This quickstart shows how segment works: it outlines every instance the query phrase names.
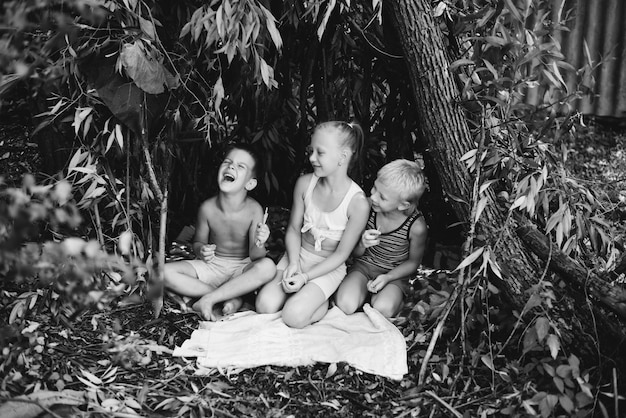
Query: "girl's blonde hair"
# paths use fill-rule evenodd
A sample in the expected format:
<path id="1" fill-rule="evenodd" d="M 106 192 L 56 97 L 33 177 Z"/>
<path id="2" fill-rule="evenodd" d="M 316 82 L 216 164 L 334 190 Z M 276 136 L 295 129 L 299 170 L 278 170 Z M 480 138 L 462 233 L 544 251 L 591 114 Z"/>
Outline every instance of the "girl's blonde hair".
<path id="1" fill-rule="evenodd" d="M 360 171 L 360 168 L 355 166 L 360 162 L 364 141 L 364 133 L 361 126 L 356 122 L 334 121 L 321 122 L 316 126 L 314 132 L 326 129 L 334 129 L 338 132 L 341 146 L 349 148 L 352 154 L 349 161 L 349 175 L 359 177 Z"/>
<path id="2" fill-rule="evenodd" d="M 421 168 L 416 162 L 403 159 L 397 159 L 383 166 L 377 173 L 377 179 L 381 182 L 399 193 L 402 199 L 407 201 L 414 205 L 418 204 L 419 200 L 426 190 L 427 184 L 426 178 Z"/>

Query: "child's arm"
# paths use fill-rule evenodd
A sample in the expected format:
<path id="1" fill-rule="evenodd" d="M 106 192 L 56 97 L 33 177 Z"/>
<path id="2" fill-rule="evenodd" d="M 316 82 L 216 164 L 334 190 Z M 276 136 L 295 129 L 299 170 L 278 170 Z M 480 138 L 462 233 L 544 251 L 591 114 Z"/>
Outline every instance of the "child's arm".
<path id="1" fill-rule="evenodd" d="M 364 194 L 359 193 L 352 198 L 348 208 L 348 221 L 341 239 L 335 251 L 325 259 L 306 272 L 307 281 L 326 274 L 334 270 L 347 260 L 359 240 L 368 220 L 369 212 L 369 204 Z"/>
<path id="2" fill-rule="evenodd" d="M 285 235 L 285 248 L 289 263 L 285 273 L 284 277 L 288 277 L 300 270 L 299 258 L 301 243 L 301 230 L 303 222 L 304 210 L 304 194 L 312 176 L 311 174 L 302 176 L 298 179 L 294 188 L 293 201 L 289 221 Z"/>
<path id="3" fill-rule="evenodd" d="M 267 241 L 269 235 L 261 241 L 257 242 L 259 240 L 260 228 L 267 229 L 266 221 L 262 207 L 255 203 L 253 211 L 252 221 L 249 228 L 249 258 L 253 261 L 266 257 L 266 249 L 263 244 Z M 260 242 L 261 245 L 256 245 Z"/>
<path id="4" fill-rule="evenodd" d="M 381 233 L 378 229 L 368 229 L 363 232 L 360 237 L 359 241 L 352 252 L 352 256 L 359 257 L 363 255 L 366 249 L 375 245 L 378 245 L 380 241 L 379 237 Z"/>
<path id="5" fill-rule="evenodd" d="M 209 224 L 210 214 L 210 205 L 209 201 L 205 201 L 200 207 L 198 211 L 193 246 L 194 254 L 195 252 L 197 258 L 207 261 L 211 258 L 214 252 L 214 248 L 210 249 L 208 244 L 210 228 Z"/>
<path id="6" fill-rule="evenodd" d="M 409 252 L 408 259 L 387 273 L 380 275 L 368 284 L 368 290 L 374 293 L 378 292 L 387 284 L 393 281 L 412 276 L 417 270 L 421 262 L 424 253 L 427 235 L 427 226 L 423 217 L 420 217 L 414 222 L 409 231 Z"/>

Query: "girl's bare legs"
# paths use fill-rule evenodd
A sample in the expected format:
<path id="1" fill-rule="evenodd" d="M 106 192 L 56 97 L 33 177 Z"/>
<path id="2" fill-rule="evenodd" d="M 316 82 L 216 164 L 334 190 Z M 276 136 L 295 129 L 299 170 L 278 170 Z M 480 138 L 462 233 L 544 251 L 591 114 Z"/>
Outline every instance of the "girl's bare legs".
<path id="1" fill-rule="evenodd" d="M 335 303 L 344 313 L 348 315 L 352 314 L 362 307 L 368 295 L 367 286 L 368 279 L 359 271 L 352 271 L 344 278 L 335 295 Z"/>
<path id="2" fill-rule="evenodd" d="M 283 270 L 277 270 L 273 279 L 262 287 L 257 296 L 256 301 L 256 311 L 259 313 L 276 313 L 282 309 L 288 296 L 284 291 L 282 287 L 282 282 Z"/>
<path id="3" fill-rule="evenodd" d="M 290 297 L 285 303 L 282 312 L 282 317 L 285 324 L 293 328 L 302 328 L 313 323 L 318 321 L 324 317 L 328 310 L 328 300 L 320 288 L 314 283 L 308 283 Z"/>
<path id="4" fill-rule="evenodd" d="M 400 287 L 391 282 L 387 284 L 384 288 L 377 293 L 372 295 L 372 307 L 380 312 L 384 317 L 389 318 L 396 316 L 403 306 L 403 301 L 404 295 Z"/>

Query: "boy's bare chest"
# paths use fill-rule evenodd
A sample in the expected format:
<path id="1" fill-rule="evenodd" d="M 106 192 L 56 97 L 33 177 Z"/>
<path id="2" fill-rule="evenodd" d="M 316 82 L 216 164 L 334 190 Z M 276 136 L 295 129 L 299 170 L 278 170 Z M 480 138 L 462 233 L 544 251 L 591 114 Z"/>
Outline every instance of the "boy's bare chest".
<path id="1" fill-rule="evenodd" d="M 209 218 L 209 228 L 212 233 L 222 236 L 239 237 L 247 236 L 251 221 L 251 216 L 248 216 L 242 213 L 225 213 L 220 211 Z"/>

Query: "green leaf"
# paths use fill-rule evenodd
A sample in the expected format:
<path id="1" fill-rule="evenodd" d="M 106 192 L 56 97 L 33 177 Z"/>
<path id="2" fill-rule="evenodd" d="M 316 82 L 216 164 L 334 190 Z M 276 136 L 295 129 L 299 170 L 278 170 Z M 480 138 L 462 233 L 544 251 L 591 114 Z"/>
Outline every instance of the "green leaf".
<path id="1" fill-rule="evenodd" d="M 146 34 L 149 39 L 154 40 L 156 39 L 156 32 L 154 26 L 154 25 L 150 20 L 144 19 L 144 18 L 140 16 L 139 19 L 140 29 L 141 27 L 142 32 Z"/>
<path id="2" fill-rule="evenodd" d="M 467 151 L 460 159 L 460 161 L 464 161 L 468 159 L 476 156 L 478 149 L 476 149 L 478 148 Z"/>
<path id="3" fill-rule="evenodd" d="M 559 391 L 559 392 L 563 393 L 565 389 L 564 383 L 562 379 L 563 378 L 557 377 L 559 376 L 554 376 L 553 378 L 553 382 Z"/>
<path id="4" fill-rule="evenodd" d="M 489 180 L 485 182 L 480 186 L 479 193 L 480 194 L 484 193 L 496 180 Z"/>
<path id="5" fill-rule="evenodd" d="M 331 363 L 328 368 L 325 377 L 325 379 L 327 379 L 333 376 L 337 371 L 337 363 Z"/>
<path id="6" fill-rule="evenodd" d="M 537 338 L 538 342 L 542 342 L 547 335 L 550 328 L 550 324 L 548 319 L 545 317 L 540 317 L 536 319 L 535 326 L 537 333 Z"/>
<path id="7" fill-rule="evenodd" d="M 113 143 L 115 139 L 115 130 L 112 130 L 108 138 L 105 150 L 105 154 L 108 152 Z"/>
<path id="8" fill-rule="evenodd" d="M 468 65 L 475 65 L 475 63 L 473 60 L 467 59 L 459 59 L 450 64 L 449 69 L 452 70 L 458 67 Z"/>
<path id="9" fill-rule="evenodd" d="M 550 334 L 547 338 L 546 343 L 548 346 L 550 350 L 551 355 L 553 359 L 557 359 L 556 358 L 560 349 L 560 342 L 558 338 L 555 334 Z"/>
<path id="10" fill-rule="evenodd" d="M 259 5 L 264 14 L 266 18 L 266 26 L 272 40 L 274 44 L 277 49 L 281 49 L 283 44 L 282 39 L 280 33 L 277 28 L 275 22 L 276 20 L 272 13 L 261 4 L 259 2 Z M 331 7 L 329 4 L 329 8 Z"/>
<path id="11" fill-rule="evenodd" d="M 456 268 L 454 271 L 456 271 L 468 266 L 472 264 L 483 252 L 485 248 L 486 247 L 480 247 L 463 260 Z"/>
<path id="12" fill-rule="evenodd" d="M 219 111 L 220 106 L 225 94 L 223 84 L 222 77 L 219 77 L 215 84 L 213 88 L 213 92 L 214 106 L 216 111 Z"/>
<path id="13" fill-rule="evenodd" d="M 525 204 L 527 198 L 525 195 L 521 195 L 523 196 L 518 197 L 512 205 L 511 204 L 510 211 L 511 211 L 518 207 L 522 208 L 521 207 Z"/>
<path id="14" fill-rule="evenodd" d="M 124 148 L 124 139 L 122 131 L 122 128 L 120 124 L 116 124 L 115 127 L 115 137 L 120 148 L 122 151 Z"/>
<path id="15" fill-rule="evenodd" d="M 483 38 L 488 44 L 501 47 L 507 44 L 506 40 L 500 37 L 496 36 L 487 36 Z"/>
<path id="16" fill-rule="evenodd" d="M 569 413 L 573 412 L 574 408 L 574 404 L 572 400 L 567 396 L 566 395 L 563 395 L 559 396 L 559 403 L 564 410 L 568 413 Z"/>
<path id="17" fill-rule="evenodd" d="M 520 12 L 515 5 L 512 0 L 505 0 L 505 5 L 506 3 L 507 8 L 511 13 L 511 14 L 517 21 L 522 22 L 523 18 Z"/>
<path id="18" fill-rule="evenodd" d="M 486 354 L 480 357 L 482 361 L 490 370 L 495 371 L 495 368 L 492 361 L 492 357 Z"/>
<path id="19" fill-rule="evenodd" d="M 91 382 L 97 385 L 101 385 L 103 383 L 102 380 L 87 370 L 81 369 L 81 372 L 83 375 L 85 377 Z"/>
<path id="20" fill-rule="evenodd" d="M 475 220 L 473 221 L 477 222 L 482 212 L 485 208 L 489 199 L 488 197 L 484 197 L 478 202 L 476 211 Z"/>
<path id="21" fill-rule="evenodd" d="M 539 402 L 539 407 L 541 411 L 541 416 L 546 417 L 550 416 L 554 408 L 558 402 L 558 397 L 552 394 L 548 394 Z"/>
<path id="22" fill-rule="evenodd" d="M 330 0 L 327 5 L 327 7 L 323 18 L 317 30 L 317 35 L 319 40 L 321 40 L 325 30 L 327 23 L 334 8 L 336 4 L 336 0 Z"/>
<path id="23" fill-rule="evenodd" d="M 137 41 L 131 44 L 124 44 L 120 56 L 121 63 L 129 77 L 134 81 L 137 86 L 147 93 L 154 94 L 159 94 L 164 92 L 166 86 L 170 89 L 178 87 L 179 82 L 178 78 L 173 76 L 161 63 L 163 57 L 157 56 L 156 50 L 150 49 L 145 52 Z"/>
<path id="24" fill-rule="evenodd" d="M 535 328 L 530 328 L 524 333 L 523 340 L 523 352 L 526 353 L 535 348 L 537 343 L 536 336 L 536 332 Z"/>

